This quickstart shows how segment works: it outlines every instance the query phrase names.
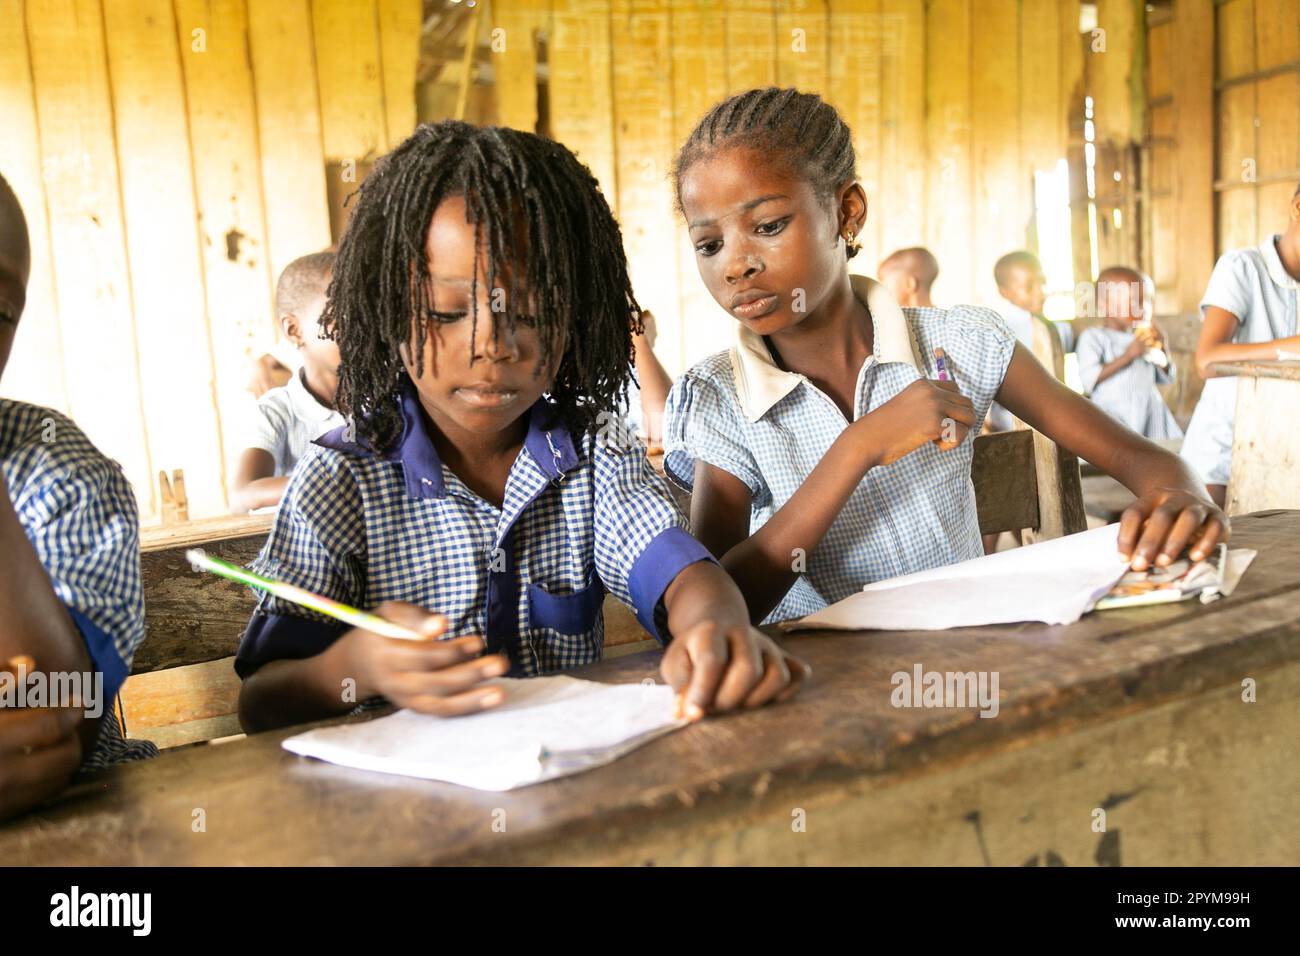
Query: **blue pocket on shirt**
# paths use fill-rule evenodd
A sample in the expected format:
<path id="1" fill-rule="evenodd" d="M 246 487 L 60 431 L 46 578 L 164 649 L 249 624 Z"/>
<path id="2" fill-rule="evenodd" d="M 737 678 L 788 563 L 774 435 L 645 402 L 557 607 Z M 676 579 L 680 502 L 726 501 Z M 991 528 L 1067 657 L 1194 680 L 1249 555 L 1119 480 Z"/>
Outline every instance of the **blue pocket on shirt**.
<path id="1" fill-rule="evenodd" d="M 603 583 L 597 575 L 593 574 L 591 583 L 577 592 L 565 593 L 552 593 L 540 585 L 530 584 L 528 588 L 530 627 L 536 629 L 551 629 L 561 634 L 573 636 L 585 635 L 592 630 L 603 605 L 605 590 Z"/>

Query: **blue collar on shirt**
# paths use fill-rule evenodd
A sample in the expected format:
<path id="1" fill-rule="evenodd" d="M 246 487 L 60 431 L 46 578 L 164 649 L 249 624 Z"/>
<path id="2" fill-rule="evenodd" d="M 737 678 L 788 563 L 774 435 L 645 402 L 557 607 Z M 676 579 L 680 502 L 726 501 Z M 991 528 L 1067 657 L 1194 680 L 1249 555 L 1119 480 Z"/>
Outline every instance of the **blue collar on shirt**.
<path id="1" fill-rule="evenodd" d="M 343 438 L 348 426 L 340 426 L 321 436 L 314 443 L 322 447 L 365 457 L 377 457 L 402 463 L 408 496 L 415 498 L 443 498 L 446 494 L 441 460 L 426 428 L 425 415 L 413 383 L 404 375 L 399 400 L 403 423 L 401 435 L 388 451 L 378 454 L 368 446 Z M 524 446 L 544 474 L 551 480 L 557 480 L 580 463 L 570 433 L 558 419 L 554 406 L 542 397 L 529 410 L 529 426 Z"/>

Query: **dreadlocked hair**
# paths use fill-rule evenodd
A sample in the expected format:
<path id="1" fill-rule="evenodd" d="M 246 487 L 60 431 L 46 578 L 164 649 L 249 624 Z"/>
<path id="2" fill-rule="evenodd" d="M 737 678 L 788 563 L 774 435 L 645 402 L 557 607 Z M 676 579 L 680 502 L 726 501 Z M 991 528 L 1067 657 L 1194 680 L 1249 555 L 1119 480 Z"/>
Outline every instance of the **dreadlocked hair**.
<path id="1" fill-rule="evenodd" d="M 760 150 L 783 163 L 792 171 L 809 182 L 820 199 L 831 199 L 839 187 L 856 178 L 856 160 L 849 127 L 836 110 L 817 95 L 790 88 L 767 87 L 736 94 L 716 104 L 698 123 L 675 158 L 673 179 L 678 211 L 682 212 L 680 190 L 682 180 L 689 167 L 697 161 L 721 149 L 739 146 Z M 850 259 L 859 250 L 850 245 L 846 253 Z"/>
<path id="2" fill-rule="evenodd" d="M 405 370 L 399 350 L 415 334 L 414 367 L 422 375 L 431 313 L 426 238 L 435 209 L 448 197 L 463 197 L 475 237 L 475 271 L 470 292 L 472 333 L 476 335 L 480 256 L 485 254 L 488 289 L 506 291 L 505 320 L 511 330 L 522 316 L 533 322 L 541 343 L 541 366 L 546 367 L 559 347 L 564 349 L 549 395 L 559 417 L 575 436 L 592 431 L 600 413 L 624 403 L 633 351 L 632 334 L 642 332 L 640 309 L 632 292 L 619 228 L 591 172 L 564 146 L 528 132 L 449 121 L 423 125 L 377 164 L 361 185 L 350 221 L 339 247 L 320 327 L 337 342 L 342 356 L 336 404 L 355 424 L 358 436 L 375 451 L 387 450 L 400 435 L 401 417 L 398 399 Z"/>

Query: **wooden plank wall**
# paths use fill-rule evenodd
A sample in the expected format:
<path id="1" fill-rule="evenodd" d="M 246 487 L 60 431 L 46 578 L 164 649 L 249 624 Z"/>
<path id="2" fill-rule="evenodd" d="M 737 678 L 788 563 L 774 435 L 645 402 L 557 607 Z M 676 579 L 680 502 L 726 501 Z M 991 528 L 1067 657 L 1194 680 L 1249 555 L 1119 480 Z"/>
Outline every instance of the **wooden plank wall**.
<path id="1" fill-rule="evenodd" d="M 35 255 L 29 303 L 3 383 L 3 394 L 70 413 L 102 450 L 122 463 L 135 488 L 145 522 L 157 517 L 156 472 L 184 469 L 192 518 L 225 512 L 229 458 L 238 451 L 248 360 L 274 344 L 273 280 L 290 260 L 331 243 L 325 168 L 382 154 L 411 132 L 416 122 L 415 80 L 422 18 L 421 0 L 0 0 L 0 170 L 14 186 L 28 218 Z"/>
<path id="2" fill-rule="evenodd" d="M 1082 75 L 1076 0 L 551 0 L 493 0 L 491 21 L 507 25 L 530 16 L 547 30 L 550 134 L 571 147 L 591 167 L 622 223 L 637 295 L 659 318 L 659 356 L 674 375 L 729 342 L 731 324 L 702 289 L 685 229 L 674 211 L 670 177 L 674 153 L 706 110 L 728 94 L 777 82 L 820 93 L 844 113 L 851 127 L 871 210 L 853 270 L 872 274 L 883 255 L 904 245 L 929 244 L 942 262 L 936 297 L 940 302 L 996 301 L 991 267 L 1001 253 L 1033 244 L 1033 170 L 1049 168 L 1066 153 L 1069 97 L 1077 96 Z M 510 96 L 498 93 L 498 111 L 511 110 Z M 524 108 L 523 123 L 535 118 Z"/>

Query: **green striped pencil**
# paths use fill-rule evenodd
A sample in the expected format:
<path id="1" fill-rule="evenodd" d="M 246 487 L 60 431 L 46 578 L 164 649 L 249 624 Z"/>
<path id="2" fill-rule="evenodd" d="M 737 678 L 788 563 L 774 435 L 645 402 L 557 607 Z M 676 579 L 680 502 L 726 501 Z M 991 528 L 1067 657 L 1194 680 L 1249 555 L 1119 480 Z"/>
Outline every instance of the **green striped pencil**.
<path id="1" fill-rule="evenodd" d="M 380 617 L 288 583 L 266 578 L 207 555 L 202 549 L 190 549 L 185 552 L 186 558 L 196 570 L 205 570 L 226 578 L 269 593 L 276 597 L 308 608 L 352 626 L 361 628 L 386 637 L 411 640 L 429 640 L 426 636 Z"/>

